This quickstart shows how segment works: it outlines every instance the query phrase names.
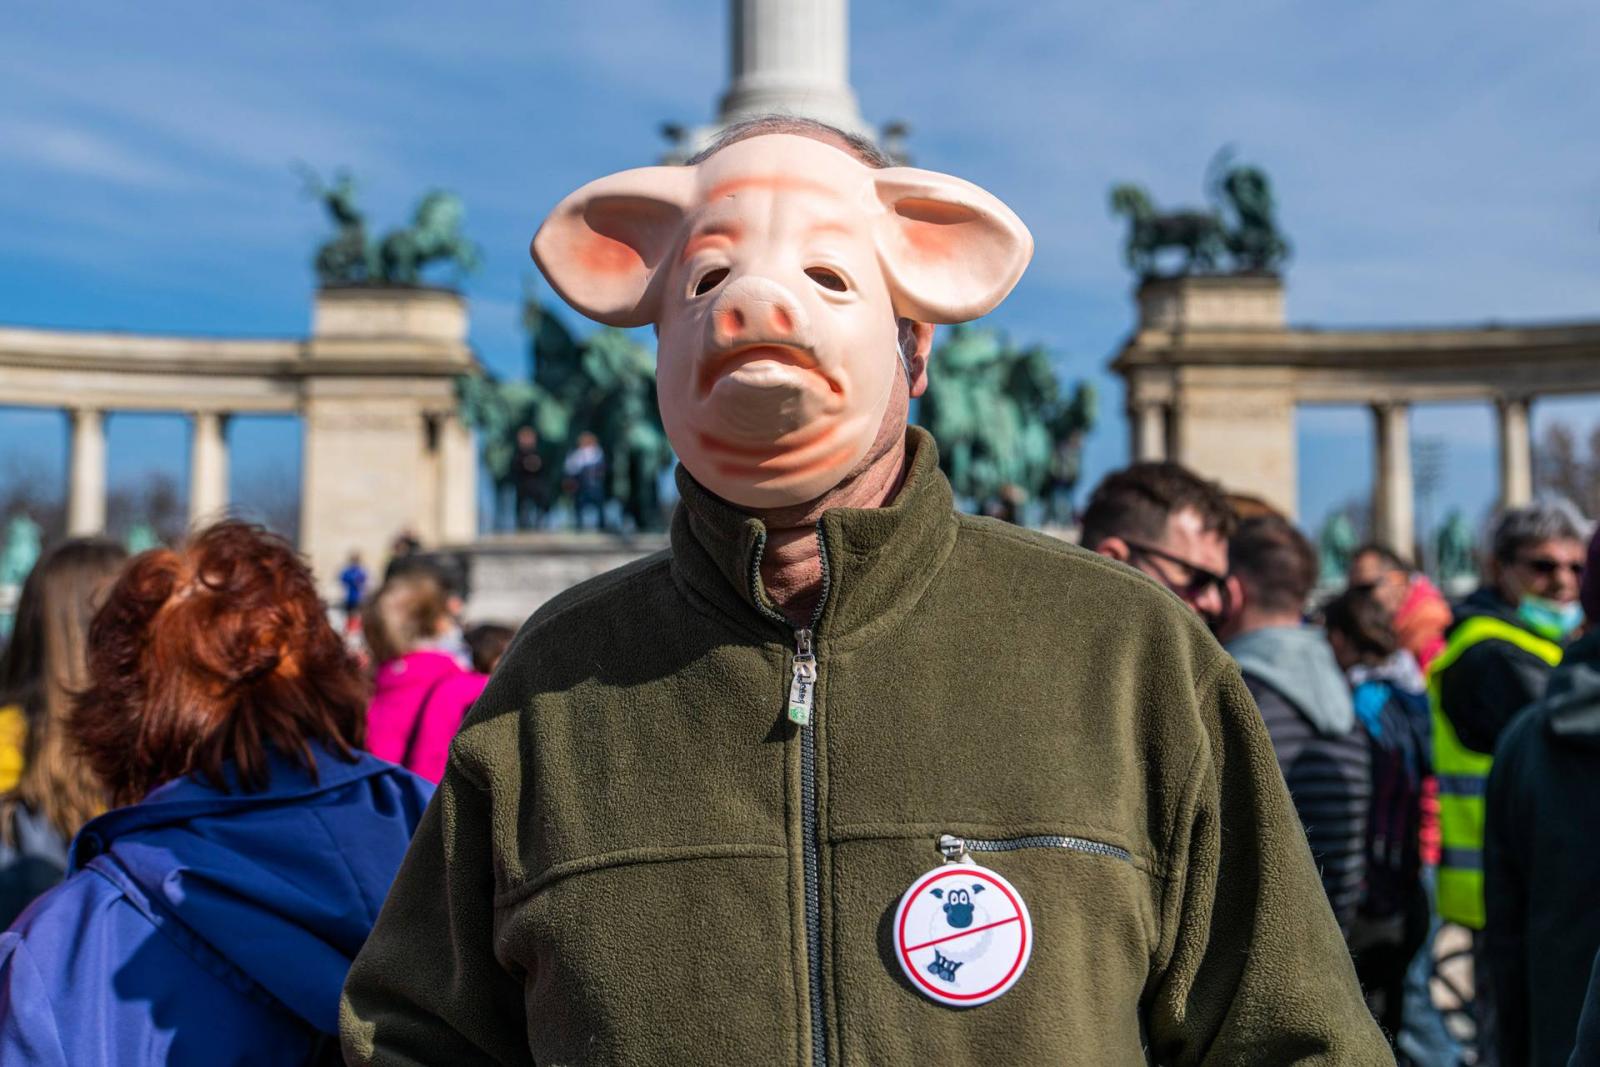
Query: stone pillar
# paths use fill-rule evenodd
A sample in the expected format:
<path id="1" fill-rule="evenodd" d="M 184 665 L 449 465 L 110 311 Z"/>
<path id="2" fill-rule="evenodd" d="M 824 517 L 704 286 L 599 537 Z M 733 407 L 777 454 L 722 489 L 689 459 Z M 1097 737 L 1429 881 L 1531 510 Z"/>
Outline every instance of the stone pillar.
<path id="1" fill-rule="evenodd" d="M 802 114 L 855 132 L 867 132 L 848 80 L 848 17 L 846 0 L 732 0 L 730 13 L 731 85 L 722 100 L 718 120 L 724 125 L 767 113 Z"/>
<path id="2" fill-rule="evenodd" d="M 463 544 L 477 537 L 477 506 L 478 472 L 477 453 L 472 432 L 457 413 L 451 412 L 440 416 L 436 425 L 438 488 L 436 499 L 439 512 L 437 525 L 439 539 L 446 544 Z"/>
<path id="3" fill-rule="evenodd" d="M 1225 490 L 1257 496 L 1291 518 L 1297 511 L 1297 441 L 1292 370 L 1193 366 L 1179 370 L 1171 419 L 1171 452 L 1167 456 L 1209 479 L 1219 480 Z"/>
<path id="4" fill-rule="evenodd" d="M 1167 404 L 1147 402 L 1137 406 L 1130 414 L 1131 429 L 1133 440 L 1132 457 L 1135 462 L 1158 461 L 1167 459 L 1169 440 L 1169 410 Z"/>
<path id="5" fill-rule="evenodd" d="M 1500 504 L 1502 508 L 1521 507 L 1532 500 L 1532 465 L 1529 411 L 1531 402 L 1528 397 L 1501 398 L 1497 403 L 1499 438 L 1500 480 Z"/>
<path id="6" fill-rule="evenodd" d="M 203 411 L 194 413 L 192 427 L 189 503 L 190 526 L 198 526 L 221 517 L 228 507 L 228 483 L 229 459 L 225 435 L 228 416 L 215 412 Z"/>
<path id="7" fill-rule="evenodd" d="M 333 589 L 342 559 L 352 550 L 360 551 L 369 569 L 380 574 L 395 536 L 407 530 L 433 547 L 430 482 L 423 420 L 416 398 L 403 394 L 375 395 L 372 387 L 337 379 L 312 383 L 302 412 L 303 444 L 301 549 L 311 558 L 320 586 Z"/>
<path id="8" fill-rule="evenodd" d="M 1409 406 L 1401 403 L 1379 403 L 1372 406 L 1375 424 L 1374 475 L 1371 504 L 1375 539 L 1405 558 L 1411 558 L 1415 550 L 1414 511 L 1414 491 L 1409 436 Z"/>
<path id="9" fill-rule="evenodd" d="M 315 306 L 312 337 L 301 372 L 303 445 L 301 549 L 311 560 L 320 586 L 330 598 L 338 595 L 337 573 L 348 552 L 359 549 L 369 568 L 380 573 L 396 535 L 405 530 L 418 535 L 429 549 L 452 537 L 450 529 L 442 524 L 440 441 L 449 436 L 439 413 L 456 411 L 455 379 L 478 370 L 467 341 L 466 305 L 457 293 L 422 287 L 352 287 L 322 290 Z"/>
<path id="10" fill-rule="evenodd" d="M 106 460 L 103 411 L 92 408 L 79 408 L 70 410 L 71 430 L 67 531 L 71 537 L 104 533 L 106 515 Z"/>

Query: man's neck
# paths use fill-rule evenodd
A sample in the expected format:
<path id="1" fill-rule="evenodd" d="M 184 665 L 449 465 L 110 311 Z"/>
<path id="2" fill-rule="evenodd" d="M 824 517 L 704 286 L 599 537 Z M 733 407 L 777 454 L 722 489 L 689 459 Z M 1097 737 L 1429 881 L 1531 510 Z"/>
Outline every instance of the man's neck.
<path id="1" fill-rule="evenodd" d="M 881 451 L 839 485 L 817 499 L 794 507 L 751 511 L 767 527 L 767 540 L 761 563 L 761 578 L 767 594 L 796 628 L 808 627 L 822 591 L 822 563 L 816 525 L 825 511 L 836 508 L 875 508 L 884 506 L 896 496 L 905 478 L 907 453 L 903 428 L 889 447 Z"/>
<path id="2" fill-rule="evenodd" d="M 1300 628 L 1304 623 L 1302 616 L 1294 612 L 1266 612 L 1252 611 L 1248 610 L 1240 617 L 1234 637 L 1241 637 L 1249 633 L 1272 628 Z"/>

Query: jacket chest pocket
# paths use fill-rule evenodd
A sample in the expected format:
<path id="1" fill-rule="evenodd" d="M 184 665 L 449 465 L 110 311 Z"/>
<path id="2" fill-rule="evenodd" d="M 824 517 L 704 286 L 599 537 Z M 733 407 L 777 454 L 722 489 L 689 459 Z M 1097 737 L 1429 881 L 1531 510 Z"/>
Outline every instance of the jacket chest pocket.
<path id="1" fill-rule="evenodd" d="M 1155 937 L 1151 876 L 1128 850 L 1087 835 L 1049 832 L 1001 832 L 975 827 L 964 833 L 837 840 L 831 854 L 835 909 L 831 927 L 837 1045 L 844 1063 L 1144 1063 L 1138 1013 Z M 1020 961 L 1020 971 L 1002 993 L 988 1000 L 974 982 L 991 989 Z M 1026 942 L 1021 936 L 1023 909 L 1028 921 Z M 901 907 L 912 886 L 919 891 Z"/>

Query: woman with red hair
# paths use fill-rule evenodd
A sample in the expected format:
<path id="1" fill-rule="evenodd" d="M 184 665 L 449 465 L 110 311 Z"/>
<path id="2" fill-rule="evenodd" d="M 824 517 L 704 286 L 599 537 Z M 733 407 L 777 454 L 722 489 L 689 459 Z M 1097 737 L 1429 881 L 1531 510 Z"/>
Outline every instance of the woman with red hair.
<path id="1" fill-rule="evenodd" d="M 328 621 L 307 568 L 288 545 L 257 527 L 226 521 L 197 534 L 181 551 L 157 549 L 133 559 L 90 626 L 87 687 L 77 695 L 69 729 L 118 807 L 86 824 L 72 846 L 67 881 L 35 902 L 0 939 L 0 1062 L 52 1064 L 306 1064 L 337 1061 L 337 999 L 350 962 L 365 939 L 432 789 L 413 774 L 363 753 L 365 693 L 360 673 Z"/>

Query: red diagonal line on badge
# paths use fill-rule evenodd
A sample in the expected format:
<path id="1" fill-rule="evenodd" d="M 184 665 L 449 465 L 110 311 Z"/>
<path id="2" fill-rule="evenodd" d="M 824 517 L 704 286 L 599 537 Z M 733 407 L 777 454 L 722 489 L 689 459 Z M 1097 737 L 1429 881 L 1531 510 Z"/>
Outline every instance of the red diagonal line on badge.
<path id="1" fill-rule="evenodd" d="M 1009 918 L 925 942 L 921 944 L 906 947 L 904 951 L 909 953 L 964 937 L 1020 920 L 1020 916 L 1015 915 Z"/>

